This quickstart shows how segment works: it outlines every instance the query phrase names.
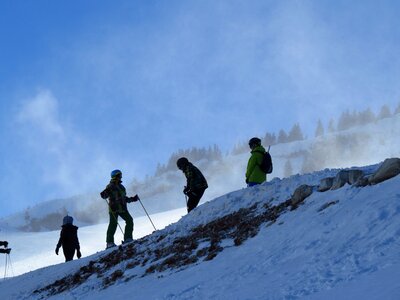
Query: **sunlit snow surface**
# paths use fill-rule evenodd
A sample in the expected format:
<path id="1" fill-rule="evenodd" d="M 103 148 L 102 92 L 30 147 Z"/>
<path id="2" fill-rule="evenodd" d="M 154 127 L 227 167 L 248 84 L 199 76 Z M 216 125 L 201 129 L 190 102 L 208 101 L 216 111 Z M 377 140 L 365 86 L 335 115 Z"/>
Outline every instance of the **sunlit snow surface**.
<path id="1" fill-rule="evenodd" d="M 181 270 L 174 269 L 135 278 L 127 282 L 118 281 L 106 289 L 102 289 L 102 278 L 94 278 L 73 289 L 53 297 L 52 299 L 345 299 L 400 299 L 400 189 L 400 175 L 377 185 L 358 188 L 347 185 L 337 190 L 322 193 L 314 192 L 297 210 L 285 212 L 272 226 L 262 226 L 258 235 L 247 240 L 240 247 L 228 246 L 211 261 L 200 261 Z M 37 299 L 31 292 L 76 271 L 82 266 L 104 254 L 100 252 L 69 263 L 62 263 L 63 259 L 54 255 L 54 248 L 58 238 L 58 232 L 51 233 L 9 234 L 8 238 L 14 246 L 12 257 L 15 273 L 55 263 L 60 263 L 0 282 L 1 299 Z M 206 223 L 259 201 L 268 202 L 273 205 L 287 200 L 299 184 L 317 185 L 320 179 L 336 174 L 338 170 L 326 170 L 301 176 L 297 175 L 283 180 L 275 179 L 261 186 L 235 191 L 200 206 L 188 215 L 182 210 L 152 216 L 157 226 L 162 227 L 182 217 L 178 222 L 166 227 L 164 231 L 171 239 L 188 234 L 193 227 Z M 103 249 L 106 225 L 80 228 L 79 235 L 84 256 Z M 146 218 L 136 220 L 136 238 L 152 231 L 151 224 Z M 339 201 L 322 211 L 318 211 L 325 203 Z M 363 168 L 366 173 L 372 172 L 377 166 Z M 23 264 L 31 266 L 24 270 Z M 226 240 L 225 245 L 233 244 Z"/>
<path id="2" fill-rule="evenodd" d="M 7 269 L 7 275 L 17 275 L 43 267 L 60 263 L 65 261 L 61 248 L 58 257 L 55 253 L 55 248 L 59 238 L 60 231 L 53 231 L 51 232 L 28 233 L 22 232 L 13 232 L 7 233 L 7 239 L 10 243 L 9 247 L 12 248 L 11 258 L 12 268 Z M 82 256 L 87 256 L 95 253 L 104 250 L 106 245 L 106 232 L 108 224 L 101 224 L 99 225 L 82 227 L 78 229 L 78 237 L 80 242 Z M 178 220 L 187 212 L 184 208 L 171 211 L 150 216 L 157 229 L 161 229 L 173 222 Z M 134 238 L 137 239 L 155 231 L 147 216 L 134 219 Z M 123 239 L 123 235 L 118 227 L 115 237 L 116 244 L 120 244 Z M 5 257 L 0 256 L 0 269 L 4 272 L 5 264 Z M 124 221 L 119 218 L 119 223 L 124 231 Z M 0 273 L 3 277 L 4 273 Z"/>

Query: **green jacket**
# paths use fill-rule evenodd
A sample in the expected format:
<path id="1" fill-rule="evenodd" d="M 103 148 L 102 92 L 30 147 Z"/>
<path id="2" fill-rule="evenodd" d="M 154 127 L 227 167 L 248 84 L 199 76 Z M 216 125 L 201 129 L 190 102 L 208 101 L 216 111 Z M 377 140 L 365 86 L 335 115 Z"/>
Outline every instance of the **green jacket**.
<path id="1" fill-rule="evenodd" d="M 100 193 L 101 197 L 104 199 L 109 199 L 109 210 L 111 211 L 118 212 L 122 212 L 127 211 L 127 203 L 126 190 L 124 186 L 122 184 L 120 180 L 113 178 L 107 186 L 104 191 Z"/>
<path id="2" fill-rule="evenodd" d="M 252 150 L 251 153 L 247 166 L 246 177 L 246 182 L 261 183 L 266 181 L 266 175 L 260 168 L 261 162 L 262 164 L 263 155 L 266 151 L 262 145 L 259 145 Z"/>
<path id="3" fill-rule="evenodd" d="M 183 171 L 187 180 L 187 185 L 186 185 L 189 190 L 193 191 L 206 189 L 208 186 L 207 182 L 200 170 L 191 163 L 189 163 Z"/>

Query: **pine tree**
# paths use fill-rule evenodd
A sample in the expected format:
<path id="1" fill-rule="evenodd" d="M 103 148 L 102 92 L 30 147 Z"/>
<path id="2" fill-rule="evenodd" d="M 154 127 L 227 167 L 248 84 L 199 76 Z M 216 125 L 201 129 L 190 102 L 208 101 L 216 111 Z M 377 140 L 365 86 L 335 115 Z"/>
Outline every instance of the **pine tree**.
<path id="1" fill-rule="evenodd" d="M 275 134 L 271 133 L 273 134 L 267 132 L 264 137 L 263 141 L 263 145 L 272 145 L 276 144 L 276 138 Z"/>
<path id="2" fill-rule="evenodd" d="M 379 114 L 378 119 L 382 119 L 387 118 L 392 116 L 390 110 L 390 109 L 387 105 L 383 105 L 381 108 L 381 110 Z"/>
<path id="3" fill-rule="evenodd" d="M 31 218 L 30 213 L 29 214 L 30 207 L 28 207 L 25 211 L 24 215 L 24 219 L 27 223 Z"/>
<path id="4" fill-rule="evenodd" d="M 286 132 L 282 129 L 279 132 L 277 142 L 280 143 L 284 143 L 288 142 L 288 136 Z"/>
<path id="5" fill-rule="evenodd" d="M 322 123 L 320 119 L 318 121 L 317 127 L 315 133 L 315 137 L 318 137 L 324 135 L 324 128 Z"/>
<path id="6" fill-rule="evenodd" d="M 399 104 L 395 110 L 394 114 L 399 114 L 400 112 L 400 102 Z"/>
<path id="7" fill-rule="evenodd" d="M 336 131 L 334 123 L 334 120 L 332 119 L 330 119 L 328 126 L 328 133 L 332 133 Z"/>
<path id="8" fill-rule="evenodd" d="M 304 137 L 299 124 L 297 123 L 295 124 L 294 124 L 290 132 L 289 131 L 288 140 L 289 142 L 294 141 L 303 140 L 304 138 Z"/>
<path id="9" fill-rule="evenodd" d="M 248 151 L 249 147 L 248 147 L 247 143 L 240 143 L 240 142 L 236 144 L 235 145 L 231 153 L 233 154 L 231 155 L 236 155 L 244 153 L 247 151 Z"/>
<path id="10" fill-rule="evenodd" d="M 363 125 L 374 122 L 376 119 L 375 115 L 374 114 L 371 110 L 372 109 L 368 108 L 367 109 L 363 111 L 358 114 L 358 118 L 357 123 L 361 125 Z"/>
<path id="11" fill-rule="evenodd" d="M 348 110 L 346 110 L 346 111 L 342 113 L 339 119 L 337 129 L 340 131 L 348 129 L 351 127 L 351 116 Z"/>

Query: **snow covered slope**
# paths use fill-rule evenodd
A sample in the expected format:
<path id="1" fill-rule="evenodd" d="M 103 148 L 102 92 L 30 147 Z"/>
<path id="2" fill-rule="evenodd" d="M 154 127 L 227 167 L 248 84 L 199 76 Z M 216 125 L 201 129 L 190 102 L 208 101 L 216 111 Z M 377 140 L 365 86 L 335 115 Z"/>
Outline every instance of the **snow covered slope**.
<path id="1" fill-rule="evenodd" d="M 315 138 L 294 142 L 275 145 L 271 148 L 274 164 L 274 171 L 268 178 L 278 177 L 282 178 L 293 174 L 309 172 L 329 168 L 342 168 L 357 165 L 367 165 L 375 163 L 389 157 L 400 156 L 400 113 L 391 117 L 370 124 L 328 134 Z M 60 221 L 67 211 L 72 215 L 79 226 L 102 223 L 107 221 L 106 206 L 103 200 L 99 198 L 99 191 L 92 194 L 73 197 L 66 199 L 45 202 L 28 209 L 24 212 L 0 219 L 0 228 L 18 228 L 27 231 L 46 231 L 58 229 Z M 126 185 L 130 194 L 139 194 L 149 212 L 154 213 L 179 208 L 185 205 L 182 189 L 186 182 L 182 173 L 178 170 L 167 172 L 159 176 L 151 177 L 146 181 Z M 205 175 L 209 183 L 209 188 L 202 199 L 202 203 L 245 186 L 244 175 L 249 154 L 245 153 L 238 155 L 227 155 L 220 161 L 210 161 L 203 160 L 196 163 Z M 143 216 L 143 209 L 132 209 L 134 217 Z M 291 167 L 290 173 L 286 167 L 289 163 Z"/>
<path id="2" fill-rule="evenodd" d="M 10 232 L 2 231 L 1 240 L 8 240 L 12 249 L 12 267 L 7 268 L 6 276 L 16 276 L 43 267 L 60 263 L 66 261 L 61 250 L 60 255 L 56 256 L 54 251 L 60 235 L 60 228 L 55 231 L 31 233 L 32 232 L 22 232 L 16 231 Z M 106 244 L 105 240 L 108 223 L 98 224 L 100 225 L 85 226 L 78 229 L 78 237 L 80 241 L 81 251 L 83 256 L 88 256 L 100 251 L 104 250 Z M 161 229 L 170 224 L 178 220 L 187 213 L 186 207 L 166 212 L 152 215 L 151 217 L 157 229 Z M 147 216 L 134 219 L 134 238 L 137 239 L 152 233 L 154 230 Z M 117 243 L 123 240 L 123 236 L 119 228 L 114 236 Z M 2 270 L 4 276 L 5 265 L 5 261 L 3 258 L 0 262 L 0 270 Z M 124 222 L 119 220 L 122 227 Z"/>
<path id="3" fill-rule="evenodd" d="M 400 299 L 400 282 L 394 279 L 400 276 L 400 194 L 399 190 L 400 176 L 394 177 L 378 184 L 359 187 L 347 184 L 338 189 L 319 192 L 315 188 L 300 206 L 290 205 L 293 192 L 301 185 L 318 186 L 321 179 L 337 175 L 338 170 L 328 170 L 302 175 L 296 175 L 282 180 L 276 179 L 262 185 L 232 192 L 200 206 L 174 224 L 125 246 L 122 250 L 108 250 L 71 262 L 48 267 L 0 282 L 0 291 L 5 299 L 225 299 Z M 360 168 L 367 174 L 373 173 L 379 165 Z"/>

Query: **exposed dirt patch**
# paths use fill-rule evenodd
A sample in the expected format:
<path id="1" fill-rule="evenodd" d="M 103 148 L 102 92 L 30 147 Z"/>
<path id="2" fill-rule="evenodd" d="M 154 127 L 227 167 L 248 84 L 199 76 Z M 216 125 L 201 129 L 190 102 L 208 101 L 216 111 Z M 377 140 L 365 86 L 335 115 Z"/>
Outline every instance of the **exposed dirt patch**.
<path id="1" fill-rule="evenodd" d="M 297 208 L 291 206 L 291 199 L 275 206 L 258 203 L 248 208 L 243 208 L 236 212 L 224 216 L 206 224 L 193 228 L 188 236 L 176 238 L 172 243 L 167 241 L 166 236 L 162 234 L 154 240 L 147 236 L 106 254 L 97 261 L 92 261 L 75 273 L 56 281 L 52 284 L 34 291 L 37 294 L 43 294 L 42 298 L 52 295 L 58 294 L 76 287 L 87 281 L 91 275 L 103 278 L 103 289 L 120 280 L 128 281 L 134 278 L 147 276 L 153 273 L 171 270 L 181 270 L 202 260 L 207 261 L 214 260 L 224 249 L 220 242 L 228 239 L 232 240 L 234 246 L 241 246 L 247 239 L 257 236 L 262 224 L 269 226 L 273 224 L 283 212 Z M 129 274 L 125 275 L 125 271 L 145 267 L 136 275 Z M 144 246 L 152 243 L 151 247 Z"/>

